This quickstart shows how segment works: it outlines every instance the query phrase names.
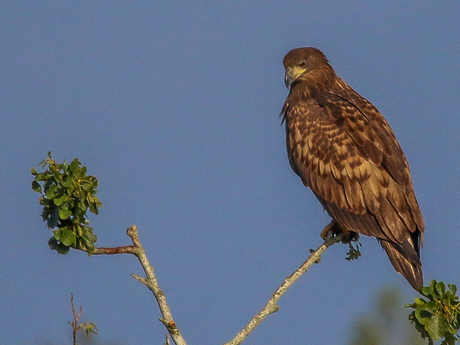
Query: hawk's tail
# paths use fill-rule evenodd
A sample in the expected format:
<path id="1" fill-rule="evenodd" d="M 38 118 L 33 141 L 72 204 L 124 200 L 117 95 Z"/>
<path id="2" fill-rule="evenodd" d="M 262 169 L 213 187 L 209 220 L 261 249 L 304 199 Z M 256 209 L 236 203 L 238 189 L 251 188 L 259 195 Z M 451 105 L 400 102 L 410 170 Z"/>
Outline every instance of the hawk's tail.
<path id="1" fill-rule="evenodd" d="M 395 270 L 403 276 L 416 291 L 423 286 L 423 276 L 419 254 L 411 244 L 406 240 L 403 244 L 395 243 L 380 239 L 379 241 L 381 245 L 386 252 Z"/>

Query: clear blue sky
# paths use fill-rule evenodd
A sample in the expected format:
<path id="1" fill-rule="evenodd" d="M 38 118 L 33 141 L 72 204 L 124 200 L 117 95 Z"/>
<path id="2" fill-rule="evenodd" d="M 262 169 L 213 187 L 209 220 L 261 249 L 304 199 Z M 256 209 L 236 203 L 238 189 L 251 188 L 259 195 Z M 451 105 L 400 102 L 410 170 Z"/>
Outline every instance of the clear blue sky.
<path id="1" fill-rule="evenodd" d="M 460 121 L 458 104 L 460 85 L 460 2 L 378 1 L 328 1 L 256 2 L 235 0 L 230 2 L 120 1 L 67 2 L 3 2 L 0 6 L 0 128 L 2 149 L 0 153 L 2 244 L 0 255 L 0 330 L 2 344 L 70 344 L 70 292 L 84 309 L 84 320 L 94 321 L 100 329 L 99 341 L 126 344 L 162 344 L 165 333 L 154 301 L 148 290 L 129 276 L 142 271 L 133 256 L 90 257 L 76 251 L 61 257 L 46 247 L 51 234 L 42 222 L 36 193 L 32 192 L 30 170 L 51 151 L 56 160 L 79 158 L 100 181 L 101 215 L 90 217 L 102 247 L 130 244 L 124 230 L 133 223 L 139 227 L 141 238 L 172 308 L 177 323 L 189 344 L 219 344 L 231 339 L 264 304 L 273 291 L 321 242 L 318 234 L 329 220 L 317 201 L 290 170 L 285 151 L 284 132 L 278 115 L 288 91 L 284 88 L 282 60 L 286 52 L 295 47 L 314 46 L 323 50 L 340 76 L 378 107 L 390 122 L 410 162 L 416 193 L 426 220 L 425 246 L 421 255 L 426 282 L 435 279 L 460 284 L 460 242 L 459 221 Z M 401 286 L 411 302 L 414 295 L 406 281 L 396 274 L 375 239 L 362 238 L 362 258 L 354 262 L 345 261 L 346 246 L 336 245 L 327 251 L 320 265 L 314 267 L 281 299 L 279 312 L 269 317 L 247 340 L 245 344 L 345 344 L 351 318 L 369 307 L 370 296 L 385 283 Z"/>

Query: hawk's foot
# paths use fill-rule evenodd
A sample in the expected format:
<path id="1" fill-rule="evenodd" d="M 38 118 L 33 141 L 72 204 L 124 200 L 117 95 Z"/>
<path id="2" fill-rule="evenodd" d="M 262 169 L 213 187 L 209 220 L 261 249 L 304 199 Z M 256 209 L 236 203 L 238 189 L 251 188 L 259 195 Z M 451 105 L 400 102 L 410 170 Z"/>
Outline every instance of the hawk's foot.
<path id="1" fill-rule="evenodd" d="M 343 234 L 343 238 L 341 242 L 344 243 L 356 242 L 359 238 L 359 234 L 344 227 L 334 220 L 332 220 L 323 230 L 320 235 L 323 240 L 333 237 L 341 233 Z"/>

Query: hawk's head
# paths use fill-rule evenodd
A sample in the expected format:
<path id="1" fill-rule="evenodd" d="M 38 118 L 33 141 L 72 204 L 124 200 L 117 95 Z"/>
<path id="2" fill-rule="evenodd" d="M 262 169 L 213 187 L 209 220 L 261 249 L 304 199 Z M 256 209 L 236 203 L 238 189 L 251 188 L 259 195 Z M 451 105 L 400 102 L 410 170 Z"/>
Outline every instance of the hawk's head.
<path id="1" fill-rule="evenodd" d="M 320 50 L 312 47 L 305 48 L 300 48 L 294 49 L 287 53 L 283 61 L 283 64 L 285 68 L 285 84 L 288 89 L 291 89 L 294 84 L 303 80 L 307 81 L 312 71 L 321 71 L 328 70 L 333 71 L 331 66 L 330 66 L 326 57 Z"/>

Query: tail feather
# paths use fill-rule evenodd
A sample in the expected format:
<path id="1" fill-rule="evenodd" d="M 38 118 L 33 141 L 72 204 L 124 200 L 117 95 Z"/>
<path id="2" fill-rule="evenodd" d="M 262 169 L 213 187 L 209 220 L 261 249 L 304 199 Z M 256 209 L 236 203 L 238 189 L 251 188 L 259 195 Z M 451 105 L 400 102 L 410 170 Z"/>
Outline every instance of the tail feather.
<path id="1" fill-rule="evenodd" d="M 423 286 L 423 275 L 418 253 L 415 248 L 408 243 L 404 245 L 399 244 L 380 239 L 379 241 L 382 247 L 386 252 L 390 261 L 397 272 L 401 274 L 409 283 L 416 291 Z"/>

